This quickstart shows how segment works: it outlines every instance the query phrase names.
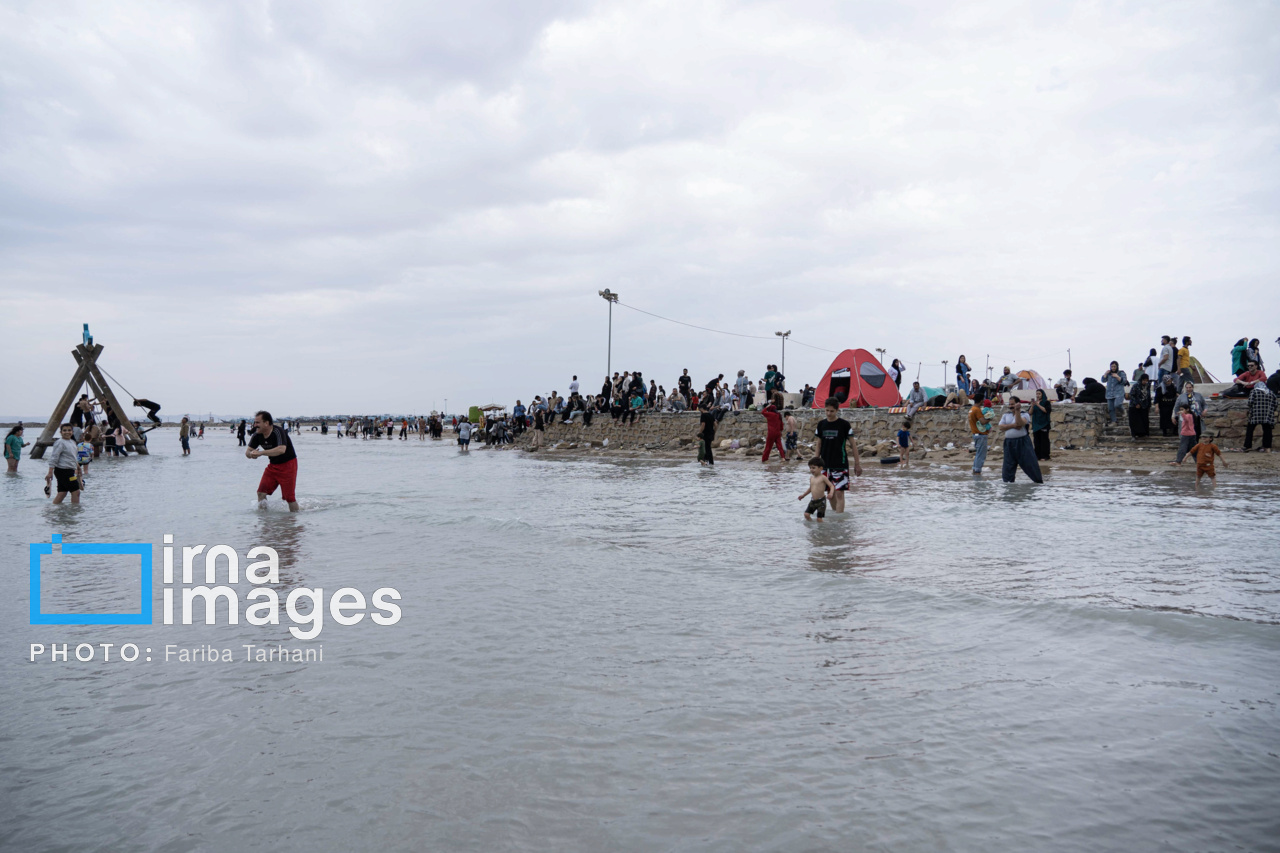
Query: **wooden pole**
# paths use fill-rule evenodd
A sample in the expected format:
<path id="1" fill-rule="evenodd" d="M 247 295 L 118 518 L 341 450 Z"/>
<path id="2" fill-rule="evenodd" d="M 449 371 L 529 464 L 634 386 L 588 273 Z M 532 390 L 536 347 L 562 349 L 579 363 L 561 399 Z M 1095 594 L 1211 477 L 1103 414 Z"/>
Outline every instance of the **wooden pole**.
<path id="1" fill-rule="evenodd" d="M 96 359 L 102 350 L 102 345 L 97 344 L 91 352 L 85 345 L 81 344 L 77 349 L 77 360 L 85 359 L 82 364 L 87 367 L 90 376 L 97 381 L 107 401 L 118 418 L 128 437 L 127 446 L 132 446 L 136 453 L 140 455 L 149 455 L 146 445 L 141 435 L 137 431 L 108 384 L 96 365 Z"/>
<path id="2" fill-rule="evenodd" d="M 41 435 L 33 445 L 29 455 L 30 459 L 41 459 L 47 447 L 53 444 L 58 429 L 75 401 L 77 393 L 89 377 L 89 366 L 81 362 L 45 426 Z M 100 353 L 102 347 L 96 344 L 95 351 Z M 73 351 L 73 355 L 80 361 L 78 354 Z"/>

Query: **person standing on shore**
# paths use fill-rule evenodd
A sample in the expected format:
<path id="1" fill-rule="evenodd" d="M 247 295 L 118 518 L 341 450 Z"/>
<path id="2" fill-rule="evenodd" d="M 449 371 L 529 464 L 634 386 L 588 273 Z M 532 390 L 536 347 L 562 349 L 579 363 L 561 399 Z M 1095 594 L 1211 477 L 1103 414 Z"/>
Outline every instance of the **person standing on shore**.
<path id="1" fill-rule="evenodd" d="M 687 409 L 691 404 L 691 390 L 692 380 L 686 367 L 678 379 L 678 389 L 680 394 L 684 399 Z"/>
<path id="2" fill-rule="evenodd" d="M 1198 441 L 1193 414 L 1189 404 L 1181 403 L 1179 407 L 1178 421 L 1179 429 L 1179 447 L 1176 460 L 1169 464 L 1180 464 L 1191 449 Z"/>
<path id="3" fill-rule="evenodd" d="M 1205 407 L 1205 401 L 1202 395 L 1197 392 L 1193 382 L 1188 381 L 1183 384 L 1183 389 L 1177 403 L 1180 407 L 1184 405 L 1188 406 L 1193 416 L 1195 437 L 1198 441 L 1202 431 L 1202 417 Z"/>
<path id="4" fill-rule="evenodd" d="M 1102 376 L 1100 381 L 1106 386 L 1106 397 L 1109 423 L 1114 425 L 1118 422 L 1117 413 L 1124 411 L 1125 389 L 1129 384 L 1126 373 L 1119 368 L 1118 362 L 1113 360 L 1110 364 L 1109 368 Z"/>
<path id="5" fill-rule="evenodd" d="M 980 475 L 984 465 L 988 450 L 989 433 L 991 425 L 990 419 L 983 407 L 989 405 L 989 401 L 979 401 L 975 399 L 968 416 L 968 424 L 973 439 L 974 449 L 974 459 L 972 465 L 972 474 Z"/>
<path id="6" fill-rule="evenodd" d="M 23 441 L 24 427 L 20 424 L 11 428 L 5 439 L 4 450 L 4 457 L 6 461 L 8 473 L 17 473 L 22 450 L 30 444 Z"/>
<path id="7" fill-rule="evenodd" d="M 182 451 L 181 455 L 185 457 L 190 455 L 190 446 L 189 441 L 190 437 L 191 427 L 188 417 L 184 416 L 181 421 L 179 431 L 179 438 Z"/>
<path id="8" fill-rule="evenodd" d="M 900 390 L 904 367 L 898 358 L 894 358 L 888 370 L 890 376 L 896 387 Z"/>
<path id="9" fill-rule="evenodd" d="M 1246 354 L 1246 363 L 1251 362 L 1256 364 L 1259 370 L 1262 370 L 1265 374 L 1265 363 L 1262 358 L 1259 339 L 1253 337 L 1249 342 Z"/>
<path id="10" fill-rule="evenodd" d="M 241 419 L 236 428 L 236 432 L 239 446 L 247 446 L 246 435 L 247 424 L 245 419 Z"/>
<path id="11" fill-rule="evenodd" d="M 1180 378 L 1180 384 L 1184 385 L 1192 381 L 1190 348 L 1192 341 L 1189 336 L 1183 336 L 1182 341 L 1182 346 L 1177 353 L 1178 374 Z"/>
<path id="12" fill-rule="evenodd" d="M 967 395 L 971 393 L 970 374 L 971 371 L 966 359 L 966 355 L 961 354 L 958 358 L 955 369 L 957 390 L 961 390 Z"/>
<path id="13" fill-rule="evenodd" d="M 776 445 L 781 461 L 786 462 L 786 456 L 782 441 L 782 418 L 777 407 L 781 403 L 782 397 L 780 393 L 774 393 L 774 401 L 765 406 L 762 412 L 767 424 L 767 431 L 764 450 L 762 457 L 762 463 L 768 462 L 772 448 Z"/>
<path id="14" fill-rule="evenodd" d="M 862 470 L 858 445 L 852 434 L 852 426 L 850 422 L 839 417 L 839 400 L 833 396 L 824 401 L 825 419 L 818 422 L 815 428 L 815 435 L 817 439 L 817 454 L 823 461 L 825 476 L 832 482 L 831 505 L 834 513 L 844 513 L 845 493 L 849 487 L 849 470 L 848 447 L 852 445 L 855 476 L 861 476 Z"/>
<path id="15" fill-rule="evenodd" d="M 78 453 L 71 424 L 67 423 L 60 426 L 60 438 L 54 441 L 50 448 L 45 490 L 46 494 L 50 494 L 50 482 L 57 476 L 57 492 L 53 500 L 53 504 L 61 504 L 67 494 L 71 494 L 71 502 L 74 506 L 79 504 L 81 484 L 80 479 L 81 471 L 78 459 Z"/>
<path id="16" fill-rule="evenodd" d="M 1004 434 L 1002 480 L 1007 483 L 1013 483 L 1016 478 L 1016 471 L 1020 467 L 1033 482 L 1043 483 L 1043 478 L 1028 435 L 1029 420 L 1023 415 L 1020 402 L 1016 397 L 1009 401 L 1009 410 L 1002 416 L 998 426 Z"/>
<path id="17" fill-rule="evenodd" d="M 545 434 L 546 417 L 544 409 L 535 407 L 533 419 L 533 429 L 532 444 L 534 449 L 539 449 L 543 446 Z"/>
<path id="18" fill-rule="evenodd" d="M 1260 452 L 1272 453 L 1273 430 L 1276 416 L 1277 400 L 1265 383 L 1260 382 L 1254 385 L 1249 397 L 1248 416 L 1243 448 L 1246 452 L 1252 449 L 1255 428 L 1261 427 L 1261 439 Z"/>
<path id="19" fill-rule="evenodd" d="M 1178 428 L 1173 419 L 1173 415 L 1178 395 L 1176 378 L 1171 374 L 1165 374 L 1159 381 L 1155 394 L 1155 398 L 1159 413 L 1158 418 L 1162 436 L 1177 436 Z"/>
<path id="20" fill-rule="evenodd" d="M 269 412 L 261 410 L 255 414 L 253 435 L 246 451 L 246 458 L 254 459 L 267 456 L 268 462 L 257 488 L 257 497 L 260 508 L 265 507 L 266 498 L 274 492 L 278 486 L 281 490 L 281 496 L 287 503 L 291 512 L 296 512 L 300 509 L 296 497 L 297 457 L 288 434 L 280 426 L 275 425 Z"/>
<path id="21" fill-rule="evenodd" d="M 1130 403 L 1128 417 L 1131 435 L 1135 439 L 1146 437 L 1150 434 L 1149 415 L 1152 402 L 1151 384 L 1148 374 L 1144 373 L 1139 375 L 1137 383 L 1133 387 L 1130 393 Z"/>
<path id="22" fill-rule="evenodd" d="M 1168 335 L 1162 335 L 1161 340 L 1161 346 L 1158 357 L 1157 364 L 1157 381 L 1163 380 L 1164 376 L 1176 373 L 1176 359 L 1175 350 L 1171 342 L 1171 337 Z"/>

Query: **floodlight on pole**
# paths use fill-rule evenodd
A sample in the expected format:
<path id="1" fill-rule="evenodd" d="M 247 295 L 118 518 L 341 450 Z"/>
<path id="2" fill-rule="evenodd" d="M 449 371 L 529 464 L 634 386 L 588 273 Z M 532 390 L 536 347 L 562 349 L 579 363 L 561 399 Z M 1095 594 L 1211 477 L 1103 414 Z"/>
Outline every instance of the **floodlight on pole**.
<path id="1" fill-rule="evenodd" d="M 607 288 L 601 291 L 598 291 L 598 295 L 605 299 L 609 304 L 608 337 L 607 364 L 606 376 L 612 376 L 611 365 L 611 333 L 612 305 L 618 301 L 619 294 L 612 292 Z"/>
<path id="2" fill-rule="evenodd" d="M 792 333 L 790 329 L 786 331 L 776 331 L 775 335 L 782 338 L 782 350 L 781 363 L 779 371 L 785 376 L 785 342 L 787 338 Z"/>

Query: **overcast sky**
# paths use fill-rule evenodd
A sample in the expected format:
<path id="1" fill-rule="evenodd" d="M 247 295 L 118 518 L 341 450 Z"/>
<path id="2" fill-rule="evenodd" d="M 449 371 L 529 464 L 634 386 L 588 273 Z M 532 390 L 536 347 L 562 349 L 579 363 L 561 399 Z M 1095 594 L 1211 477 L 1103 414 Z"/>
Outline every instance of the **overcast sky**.
<path id="1" fill-rule="evenodd" d="M 670 385 L 684 366 L 699 380 L 780 360 L 775 330 L 828 350 L 883 347 L 939 385 L 945 358 L 1061 374 L 1070 347 L 1076 374 L 1098 376 L 1113 357 L 1129 371 L 1163 333 L 1189 334 L 1209 370 L 1225 375 L 1236 338 L 1259 336 L 1270 370 L 1280 357 L 1280 6 L 1272 2 L 1028 3 L 682 2 L 118 3 L 4 2 L 0 15 L 0 413 L 47 416 L 75 366 L 69 353 L 86 321 L 105 348 L 103 365 L 137 394 L 160 401 L 165 412 L 410 412 L 564 392 L 572 373 L 596 389 L 606 369 L 607 306 L 596 292 L 608 286 L 632 306 L 694 324 L 770 339 L 712 335 L 615 307 L 612 363 Z M 793 343 L 786 348 L 789 383 L 817 382 L 833 355 Z"/>

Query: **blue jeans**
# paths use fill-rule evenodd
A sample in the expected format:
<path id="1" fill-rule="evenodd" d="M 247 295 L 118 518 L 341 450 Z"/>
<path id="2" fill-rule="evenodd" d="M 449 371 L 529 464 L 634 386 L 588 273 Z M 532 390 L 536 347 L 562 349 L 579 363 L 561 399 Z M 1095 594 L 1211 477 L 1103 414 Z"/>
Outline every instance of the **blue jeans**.
<path id="1" fill-rule="evenodd" d="M 1117 423 L 1117 412 L 1123 410 L 1125 402 L 1123 397 L 1108 397 L 1107 402 L 1109 421 L 1112 425 Z"/>
<path id="2" fill-rule="evenodd" d="M 1037 483 L 1043 483 L 1043 478 L 1033 448 L 1031 440 L 1028 436 L 1017 437 L 1004 439 L 1004 451 L 1002 473 L 1002 481 L 1009 483 L 1014 482 L 1017 469 L 1021 467 L 1025 474 L 1033 481 Z"/>
<path id="3" fill-rule="evenodd" d="M 974 434 L 973 439 L 975 450 L 972 468 L 973 473 L 977 474 L 980 473 L 984 465 L 988 450 L 989 439 L 989 435 L 985 434 Z"/>

